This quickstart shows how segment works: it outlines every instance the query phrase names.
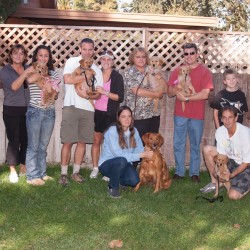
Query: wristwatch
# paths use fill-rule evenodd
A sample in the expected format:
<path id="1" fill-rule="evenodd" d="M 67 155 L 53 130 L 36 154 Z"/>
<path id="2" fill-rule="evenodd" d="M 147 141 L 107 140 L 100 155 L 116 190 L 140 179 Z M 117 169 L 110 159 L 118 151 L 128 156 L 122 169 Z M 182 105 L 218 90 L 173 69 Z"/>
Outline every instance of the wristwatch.
<path id="1" fill-rule="evenodd" d="M 189 102 L 189 98 L 187 96 L 185 100 L 186 103 Z"/>
<path id="2" fill-rule="evenodd" d="M 108 94 L 111 92 L 107 91 L 106 91 L 105 95 L 108 96 Z"/>

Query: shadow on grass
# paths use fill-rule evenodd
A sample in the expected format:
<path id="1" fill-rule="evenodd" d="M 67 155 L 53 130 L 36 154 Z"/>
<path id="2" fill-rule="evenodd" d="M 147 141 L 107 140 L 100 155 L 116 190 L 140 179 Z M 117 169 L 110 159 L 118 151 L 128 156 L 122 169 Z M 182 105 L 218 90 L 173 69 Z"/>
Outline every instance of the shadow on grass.
<path id="1" fill-rule="evenodd" d="M 136 194 L 131 190 L 122 191 L 122 199 L 111 199 L 106 192 L 107 184 L 100 176 L 96 179 L 89 179 L 90 170 L 81 169 L 81 173 L 86 177 L 86 183 L 78 184 L 71 181 L 68 187 L 61 187 L 58 183 L 60 173 L 59 166 L 48 168 L 48 174 L 56 179 L 54 181 L 50 181 L 41 187 L 34 187 L 26 184 L 26 178 L 22 176 L 17 184 L 9 184 L 8 179 L 8 171 L 7 167 L 0 168 L 0 249 L 108 249 L 108 243 L 114 239 L 120 239 L 124 242 L 123 249 L 236 249 L 250 249 L 250 243 L 248 239 L 250 234 L 250 217 L 249 213 L 250 197 L 248 196 L 239 201 L 231 201 L 226 197 L 226 193 L 223 188 L 220 193 L 225 197 L 223 202 L 210 203 L 204 200 L 195 200 L 200 188 L 209 182 L 209 178 L 206 172 L 201 174 L 202 182 L 198 184 L 192 183 L 188 177 L 180 181 L 173 181 L 171 188 L 153 195 L 153 187 L 142 186 Z M 213 196 L 207 194 L 207 198 Z"/>

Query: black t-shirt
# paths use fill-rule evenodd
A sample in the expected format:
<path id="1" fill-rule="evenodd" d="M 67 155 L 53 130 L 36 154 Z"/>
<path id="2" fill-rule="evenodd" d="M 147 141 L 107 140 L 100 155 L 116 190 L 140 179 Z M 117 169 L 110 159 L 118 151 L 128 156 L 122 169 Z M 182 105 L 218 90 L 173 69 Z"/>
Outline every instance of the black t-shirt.
<path id="1" fill-rule="evenodd" d="M 248 111 L 248 108 L 245 94 L 239 89 L 233 92 L 230 92 L 225 89 L 224 89 L 217 93 L 210 105 L 211 108 L 219 110 L 224 107 L 229 105 L 233 106 L 238 109 L 238 118 L 237 122 L 242 123 L 243 121 L 243 113 Z M 220 118 L 219 116 L 220 125 L 223 125 Z"/>

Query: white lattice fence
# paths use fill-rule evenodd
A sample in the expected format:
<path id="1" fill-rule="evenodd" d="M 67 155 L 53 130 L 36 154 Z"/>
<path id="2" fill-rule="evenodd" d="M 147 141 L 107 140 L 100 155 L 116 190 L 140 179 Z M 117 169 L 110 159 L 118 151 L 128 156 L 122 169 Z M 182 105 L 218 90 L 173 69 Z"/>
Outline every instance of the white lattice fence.
<path id="1" fill-rule="evenodd" d="M 171 72 L 175 66 L 182 64 L 182 45 L 188 42 L 192 42 L 196 43 L 200 51 L 200 59 L 210 68 L 213 73 L 222 73 L 224 69 L 229 67 L 236 68 L 239 73 L 250 73 L 250 49 L 250 33 L 238 33 L 214 32 L 198 30 L 177 30 L 137 28 L 81 27 L 49 26 L 35 25 L 0 25 L 0 54 L 1 64 L 6 64 L 7 55 L 12 44 L 17 43 L 21 43 L 27 48 L 29 58 L 28 62 L 30 62 L 34 50 L 38 45 L 43 44 L 50 46 L 52 51 L 55 62 L 55 67 L 62 68 L 68 58 L 79 54 L 78 46 L 80 41 L 83 37 L 90 37 L 96 42 L 96 53 L 95 58 L 98 62 L 98 53 L 105 48 L 112 50 L 116 56 L 115 61 L 115 65 L 117 69 L 124 69 L 129 65 L 128 57 L 132 49 L 139 46 L 145 46 L 148 50 L 151 56 L 156 55 L 164 58 L 164 69 Z"/>

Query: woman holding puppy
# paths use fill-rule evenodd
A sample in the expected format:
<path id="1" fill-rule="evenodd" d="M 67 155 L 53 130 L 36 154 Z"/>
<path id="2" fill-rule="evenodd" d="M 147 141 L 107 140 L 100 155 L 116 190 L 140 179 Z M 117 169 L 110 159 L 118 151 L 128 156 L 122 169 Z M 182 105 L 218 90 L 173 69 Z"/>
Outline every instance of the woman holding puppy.
<path id="1" fill-rule="evenodd" d="M 141 157 L 147 158 L 151 158 L 153 154 L 153 151 L 145 151 L 140 137 L 137 129 L 133 127 L 133 118 L 131 109 L 127 106 L 121 106 L 117 112 L 116 125 L 110 127 L 104 134 L 104 140 L 102 148 L 101 155 L 99 161 L 99 168 L 101 173 L 106 176 L 110 179 L 108 189 L 108 194 L 113 198 L 120 198 L 119 186 L 130 186 L 134 187 L 139 181 L 139 177 L 137 172 L 132 163 L 135 161 L 139 161 Z"/>
<path id="2" fill-rule="evenodd" d="M 0 81 L 1 85 L 0 88 L 3 88 L 4 93 L 3 112 L 3 119 L 5 126 L 8 140 L 8 144 L 6 158 L 7 164 L 9 165 L 10 169 L 9 181 L 12 183 L 17 183 L 19 179 L 16 169 L 16 166 L 20 164 L 20 174 L 25 174 L 26 170 L 25 163 L 27 144 L 26 117 L 27 108 L 29 101 L 29 92 L 27 84 L 24 78 L 20 80 L 19 87 L 17 88 L 14 87 L 16 81 L 23 72 L 27 69 L 28 65 L 25 64 L 27 55 L 27 52 L 21 43 L 16 45 L 12 46 L 9 52 L 9 59 L 8 57 L 9 64 L 3 67 L 0 72 Z"/>
<path id="3" fill-rule="evenodd" d="M 29 85 L 30 96 L 30 100 L 28 108 L 26 115 L 26 122 L 28 138 L 28 144 L 26 158 L 27 179 L 27 183 L 33 185 L 37 186 L 44 185 L 46 180 L 51 180 L 53 177 L 48 176 L 46 172 L 46 165 L 47 147 L 49 143 L 54 126 L 55 120 L 55 108 L 54 103 L 51 102 L 47 107 L 43 105 L 42 93 L 44 85 L 36 82 L 41 76 L 40 75 L 32 65 L 19 78 L 27 78 Z M 36 62 L 44 64 L 48 67 L 48 76 L 49 80 L 58 86 L 60 82 L 58 75 L 54 70 L 52 59 L 52 54 L 49 47 L 43 45 L 39 45 L 34 52 L 32 60 L 32 64 L 35 65 Z"/>
<path id="4" fill-rule="evenodd" d="M 101 98 L 95 101 L 95 109 L 94 120 L 95 124 L 94 131 L 94 140 L 92 150 L 93 169 L 90 175 L 90 178 L 96 178 L 98 174 L 98 163 L 100 152 L 100 148 L 103 138 L 103 133 L 110 125 L 116 121 L 116 113 L 118 109 L 121 102 L 123 102 L 124 94 L 124 84 L 122 76 L 113 68 L 114 62 L 114 56 L 112 52 L 108 50 L 103 50 L 100 55 L 100 59 L 102 70 L 103 82 L 103 86 L 97 86 L 96 91 L 101 94 Z"/>
<path id="5" fill-rule="evenodd" d="M 163 98 L 163 92 L 158 92 L 151 90 L 150 84 L 148 80 L 147 71 L 147 65 L 149 61 L 148 54 L 143 47 L 138 47 L 133 50 L 129 57 L 129 60 L 131 67 L 126 70 L 123 75 L 125 87 L 125 94 L 124 101 L 125 99 L 125 104 L 129 106 L 133 112 L 134 118 L 134 125 L 138 130 L 141 137 L 144 133 L 151 132 L 158 133 L 160 124 L 160 113 L 158 112 L 157 114 L 153 111 L 154 107 L 153 98 Z"/>

